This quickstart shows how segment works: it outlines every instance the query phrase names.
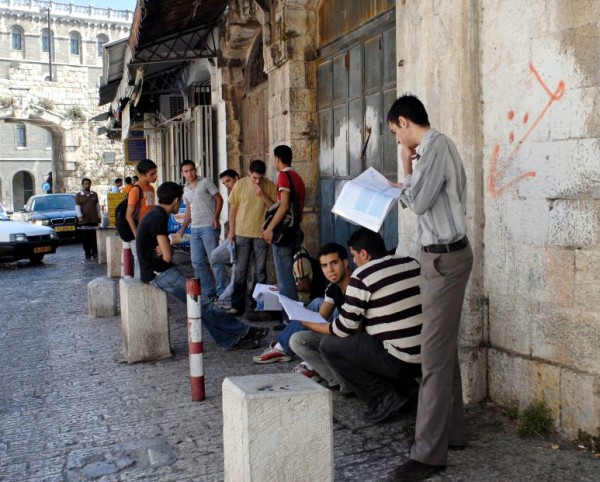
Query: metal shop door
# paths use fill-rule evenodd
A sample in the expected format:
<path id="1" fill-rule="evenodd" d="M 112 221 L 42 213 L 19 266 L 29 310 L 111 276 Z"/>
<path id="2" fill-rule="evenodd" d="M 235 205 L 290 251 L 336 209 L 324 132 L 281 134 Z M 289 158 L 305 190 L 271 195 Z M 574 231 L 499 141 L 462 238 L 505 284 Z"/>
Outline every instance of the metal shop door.
<path id="1" fill-rule="evenodd" d="M 388 130 L 385 118 L 387 111 L 396 97 L 396 72 L 395 25 L 390 23 L 377 32 L 363 37 L 323 58 L 318 67 L 318 107 L 320 139 L 319 152 L 320 187 L 320 244 L 335 241 L 345 246 L 350 233 L 358 227 L 330 213 L 335 199 L 346 181 L 355 177 L 371 165 L 390 180 L 397 181 L 397 148 L 393 137 Z M 382 233 L 388 249 L 395 247 L 398 241 L 398 212 L 396 206 L 389 214 L 382 228 Z"/>

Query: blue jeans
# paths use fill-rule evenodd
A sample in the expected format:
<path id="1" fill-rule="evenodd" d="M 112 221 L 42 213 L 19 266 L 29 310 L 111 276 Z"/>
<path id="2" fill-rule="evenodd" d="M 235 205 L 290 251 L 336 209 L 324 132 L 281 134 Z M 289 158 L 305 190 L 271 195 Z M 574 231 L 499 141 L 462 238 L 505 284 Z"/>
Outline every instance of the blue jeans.
<path id="1" fill-rule="evenodd" d="M 278 287 L 279 293 L 295 301 L 298 300 L 296 285 L 293 273 L 293 246 L 282 246 L 272 245 L 273 253 L 274 265 L 276 273 Z"/>
<path id="2" fill-rule="evenodd" d="M 229 282 L 225 266 L 221 264 L 216 264 L 211 268 L 209 260 L 210 253 L 219 245 L 219 235 L 220 231 L 215 229 L 210 226 L 206 227 L 191 228 L 190 243 L 190 250 L 192 263 L 195 271 L 195 276 L 200 279 L 201 283 L 202 294 L 207 297 L 212 297 L 220 295 L 226 288 Z"/>
<path id="3" fill-rule="evenodd" d="M 235 236 L 236 260 L 234 278 L 234 289 L 232 297 L 232 307 L 243 313 L 245 309 L 247 286 L 247 275 L 251 257 L 252 255 L 254 262 L 253 287 L 257 283 L 265 284 L 267 279 L 266 270 L 267 253 L 268 245 L 262 238 L 254 238 L 242 236 Z"/>
<path id="4" fill-rule="evenodd" d="M 290 347 L 289 342 L 292 335 L 296 332 L 306 330 L 306 329 L 299 320 L 290 320 L 286 327 L 280 334 L 277 341 L 283 348 L 286 354 L 293 355 L 293 352 Z M 322 303 L 324 302 L 324 298 L 314 298 L 306 307 L 307 309 L 316 312 L 318 312 Z"/>
<path id="5" fill-rule="evenodd" d="M 202 326 L 206 328 L 219 347 L 226 350 L 231 348 L 237 344 L 239 340 L 245 336 L 249 329 L 248 325 L 229 315 L 209 301 L 203 293 L 201 300 L 201 306 Z M 151 282 L 152 285 L 178 299 L 184 303 L 187 303 L 186 279 L 177 268 L 173 267 L 158 274 Z"/>

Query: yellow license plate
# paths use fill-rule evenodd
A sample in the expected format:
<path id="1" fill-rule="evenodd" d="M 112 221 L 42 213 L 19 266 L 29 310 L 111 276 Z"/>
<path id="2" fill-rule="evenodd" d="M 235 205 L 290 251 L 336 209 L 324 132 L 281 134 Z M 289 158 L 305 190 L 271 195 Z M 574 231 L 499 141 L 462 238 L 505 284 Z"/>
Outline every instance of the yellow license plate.
<path id="1" fill-rule="evenodd" d="M 56 232 L 71 231 L 75 231 L 77 227 L 73 226 L 58 226 L 53 228 Z"/>
<path id="2" fill-rule="evenodd" d="M 41 253 L 46 253 L 51 252 L 52 248 L 49 246 L 42 246 L 38 247 L 35 247 L 33 251 L 35 255 L 36 254 Z"/>

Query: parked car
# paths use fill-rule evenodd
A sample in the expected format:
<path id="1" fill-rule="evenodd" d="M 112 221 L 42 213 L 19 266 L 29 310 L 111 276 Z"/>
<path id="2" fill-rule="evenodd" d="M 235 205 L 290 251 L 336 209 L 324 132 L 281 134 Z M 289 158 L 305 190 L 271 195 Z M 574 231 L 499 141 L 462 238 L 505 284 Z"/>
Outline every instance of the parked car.
<path id="1" fill-rule="evenodd" d="M 23 259 L 28 259 L 33 263 L 40 263 L 46 254 L 55 253 L 59 242 L 57 233 L 51 228 L 44 226 L 40 226 L 24 222 L 7 220 L 0 222 L 0 262 L 4 263 L 16 261 Z"/>
<path id="2" fill-rule="evenodd" d="M 4 207 L 0 203 L 0 221 L 9 221 L 11 212 L 7 212 Z"/>
<path id="3" fill-rule="evenodd" d="M 77 217 L 75 205 L 75 194 L 44 194 L 30 197 L 25 207 L 20 210 L 23 221 L 42 226 L 47 226 L 53 228 L 61 239 L 68 239 L 78 237 L 77 230 Z"/>

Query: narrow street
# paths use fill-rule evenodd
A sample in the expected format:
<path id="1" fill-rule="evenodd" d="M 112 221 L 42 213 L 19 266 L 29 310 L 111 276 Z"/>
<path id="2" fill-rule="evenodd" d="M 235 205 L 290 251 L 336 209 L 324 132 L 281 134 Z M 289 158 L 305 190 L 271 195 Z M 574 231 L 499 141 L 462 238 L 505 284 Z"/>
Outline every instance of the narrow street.
<path id="1" fill-rule="evenodd" d="M 0 363 L 3 367 L 0 377 L 0 481 L 124 481 L 135 480 L 162 481 L 223 481 L 221 385 L 225 376 L 289 371 L 295 364 L 254 365 L 250 358 L 261 350 L 221 352 L 210 339 L 205 339 L 206 401 L 191 403 L 190 397 L 185 306 L 175 301 L 171 304 L 171 341 L 175 356 L 167 361 L 129 365 L 122 362 L 122 341 L 119 317 L 89 320 L 87 312 L 87 282 L 105 274 L 105 265 L 82 263 L 83 252 L 79 244 L 61 246 L 56 254 L 47 256 L 42 265 L 18 264 L 0 265 Z M 475 480 L 600 481 L 600 461 L 589 452 L 579 451 L 568 441 L 517 438 L 513 424 L 491 407 L 476 406 L 467 412 L 470 446 L 462 452 L 451 452 L 448 469 L 432 480 Z M 403 414 L 401 420 L 381 425 L 369 425 L 361 420 L 362 407 L 356 399 L 348 400 L 334 392 L 335 481 L 383 481 L 388 470 L 406 459 L 414 429 L 414 412 Z M 552 449 L 553 441 L 561 448 Z"/>

